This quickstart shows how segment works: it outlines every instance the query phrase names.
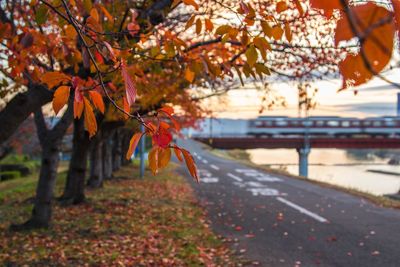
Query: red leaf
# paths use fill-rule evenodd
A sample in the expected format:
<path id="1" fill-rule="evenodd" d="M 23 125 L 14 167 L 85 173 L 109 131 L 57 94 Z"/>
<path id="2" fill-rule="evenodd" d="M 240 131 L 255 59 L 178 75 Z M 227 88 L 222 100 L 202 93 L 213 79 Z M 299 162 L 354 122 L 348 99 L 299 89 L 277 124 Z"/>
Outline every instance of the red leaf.
<path id="1" fill-rule="evenodd" d="M 172 140 L 172 134 L 167 130 L 163 128 L 159 128 L 157 132 L 154 134 L 152 138 L 154 143 L 156 144 L 162 148 L 167 148 L 169 144 Z"/>
<path id="2" fill-rule="evenodd" d="M 132 106 L 134 103 L 136 99 L 136 96 L 137 92 L 134 84 L 127 70 L 125 61 L 122 61 L 121 64 L 121 68 L 122 76 L 124 80 L 126 92 L 126 98 L 129 105 L 130 106 Z"/>

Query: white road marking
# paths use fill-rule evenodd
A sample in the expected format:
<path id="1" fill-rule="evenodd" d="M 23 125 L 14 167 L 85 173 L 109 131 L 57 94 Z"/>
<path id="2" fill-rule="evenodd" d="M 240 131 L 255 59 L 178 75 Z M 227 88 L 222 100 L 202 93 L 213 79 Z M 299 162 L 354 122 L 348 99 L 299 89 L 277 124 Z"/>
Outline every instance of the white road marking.
<path id="1" fill-rule="evenodd" d="M 204 160 L 201 161 L 205 164 L 208 164 L 208 161 L 204 159 Z"/>
<path id="2" fill-rule="evenodd" d="M 276 177 L 264 176 L 260 177 L 255 177 L 256 180 L 262 182 L 278 182 L 282 181 L 282 180 Z"/>
<path id="3" fill-rule="evenodd" d="M 221 169 L 217 166 L 213 164 L 211 164 L 210 167 L 216 170 L 220 170 Z"/>
<path id="4" fill-rule="evenodd" d="M 322 223 L 324 223 L 328 222 L 328 220 L 298 205 L 285 199 L 281 197 L 277 197 L 276 199 L 281 202 L 299 211 L 299 212 L 309 216 L 314 219 Z"/>
<path id="5" fill-rule="evenodd" d="M 278 190 L 270 188 L 263 187 L 265 188 L 247 188 L 246 190 L 251 192 L 253 195 L 254 196 L 262 195 L 263 196 L 276 196 L 287 195 L 284 193 L 280 193 Z"/>
<path id="6" fill-rule="evenodd" d="M 244 181 L 239 177 L 230 173 L 227 173 L 227 177 L 228 176 L 235 180 L 239 182 L 240 182 Z"/>
<path id="7" fill-rule="evenodd" d="M 201 156 L 197 156 L 198 160 L 201 160 L 203 158 Z"/>
<path id="8" fill-rule="evenodd" d="M 218 183 L 219 179 L 218 177 L 203 177 L 205 178 L 200 178 L 200 182 L 207 183 Z"/>

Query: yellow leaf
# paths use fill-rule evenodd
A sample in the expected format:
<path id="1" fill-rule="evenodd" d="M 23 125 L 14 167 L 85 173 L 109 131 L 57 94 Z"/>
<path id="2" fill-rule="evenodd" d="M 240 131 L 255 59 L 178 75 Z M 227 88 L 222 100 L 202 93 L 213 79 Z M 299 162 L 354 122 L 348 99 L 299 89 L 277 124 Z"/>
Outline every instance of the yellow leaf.
<path id="1" fill-rule="evenodd" d="M 68 86 L 61 86 L 55 91 L 52 103 L 53 109 L 54 110 L 56 115 L 57 115 L 59 111 L 63 108 L 65 104 L 67 104 L 69 98 L 70 92 L 70 87 Z"/>
<path id="2" fill-rule="evenodd" d="M 191 83 L 193 82 L 195 77 L 195 73 L 188 68 L 186 68 L 185 73 L 185 79 L 189 81 Z"/>
<path id="3" fill-rule="evenodd" d="M 135 133 L 130 140 L 129 148 L 126 154 L 126 159 L 130 160 L 137 146 L 137 145 L 141 138 L 143 134 L 143 133 L 138 132 L 140 133 Z"/>
<path id="4" fill-rule="evenodd" d="M 49 89 L 51 89 L 56 86 L 62 83 L 68 82 L 72 79 L 70 77 L 65 74 L 61 72 L 48 72 L 41 76 L 41 81 L 47 85 Z"/>
<path id="5" fill-rule="evenodd" d="M 232 28 L 231 26 L 227 25 L 224 25 L 220 26 L 216 29 L 215 34 L 219 35 L 223 35 L 229 32 Z"/>
<path id="6" fill-rule="evenodd" d="M 254 46 L 252 45 L 246 50 L 245 54 L 247 59 L 247 63 L 251 66 L 252 66 L 256 63 L 258 56 L 258 54 Z"/>
<path id="7" fill-rule="evenodd" d="M 169 148 L 159 148 L 158 168 L 160 169 L 163 168 L 168 165 L 169 162 L 171 157 L 171 149 Z"/>
<path id="8" fill-rule="evenodd" d="M 89 134 L 89 138 L 90 138 L 95 135 L 95 134 L 97 130 L 97 124 L 95 114 L 94 114 L 92 106 L 91 106 L 89 101 L 85 96 L 84 98 L 84 121 L 85 127 Z"/>
<path id="9" fill-rule="evenodd" d="M 91 97 L 92 102 L 97 109 L 102 113 L 104 114 L 105 110 L 104 101 L 103 103 L 103 98 L 100 93 L 99 93 L 95 91 L 89 91 L 90 99 Z"/>

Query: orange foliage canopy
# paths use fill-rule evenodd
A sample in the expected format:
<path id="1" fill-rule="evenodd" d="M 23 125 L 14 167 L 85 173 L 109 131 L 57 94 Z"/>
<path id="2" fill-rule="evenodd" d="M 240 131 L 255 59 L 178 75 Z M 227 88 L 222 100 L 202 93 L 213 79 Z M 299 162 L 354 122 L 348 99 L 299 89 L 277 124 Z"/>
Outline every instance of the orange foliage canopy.
<path id="1" fill-rule="evenodd" d="M 312 74 L 319 64 L 334 65 L 347 50 L 341 50 L 340 43 L 358 41 L 358 49 L 343 56 L 338 68 L 343 77 L 343 88 L 359 85 L 366 82 L 383 70 L 391 59 L 396 28 L 394 18 L 399 19 L 400 1 L 392 0 L 394 11 L 374 3 L 350 4 L 345 0 L 285 0 L 275 1 L 237 0 L 227 1 L 203 0 L 181 0 L 135 1 L 47 0 L 19 1 L 13 8 L 15 16 L 12 20 L 5 18 L 0 21 L 0 54 L 7 54 L 7 67 L 0 70 L 18 86 L 26 86 L 33 82 L 45 84 L 49 90 L 54 90 L 53 109 L 57 114 L 72 98 L 75 118 L 83 117 L 86 129 L 91 137 L 97 132 L 96 112 L 104 113 L 108 119 L 134 119 L 145 126 L 145 132 L 133 134 L 127 154 L 129 159 L 143 134 L 152 137 L 153 148 L 149 154 L 150 166 L 154 174 L 170 161 L 172 148 L 178 159 L 185 162 L 192 176 L 198 180 L 196 168 L 193 158 L 187 150 L 178 147 L 172 143 L 172 134 L 178 134 L 184 118 L 191 118 L 191 122 L 201 116 L 203 110 L 191 94 L 191 87 L 218 87 L 227 80 L 239 80 L 244 83 L 243 78 L 261 79 L 274 73 L 287 77 L 296 78 Z M 320 17 L 315 18 L 315 12 L 327 18 L 327 22 L 321 26 Z M 313 29 L 316 35 L 309 38 L 308 29 Z M 333 48 L 329 47 L 328 35 L 331 39 Z M 116 116 L 116 110 L 123 116 Z"/>

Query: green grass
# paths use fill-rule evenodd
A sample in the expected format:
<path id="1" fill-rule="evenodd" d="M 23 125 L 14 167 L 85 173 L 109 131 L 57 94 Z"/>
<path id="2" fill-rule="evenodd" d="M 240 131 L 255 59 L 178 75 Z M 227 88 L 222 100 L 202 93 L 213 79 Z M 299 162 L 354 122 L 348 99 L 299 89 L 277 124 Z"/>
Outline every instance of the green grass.
<path id="1" fill-rule="evenodd" d="M 4 202 L 0 206 L 0 265 L 14 264 L 18 266 L 26 265 L 33 266 L 79 266 L 86 264 L 93 266 L 108 266 L 112 265 L 131 266 L 206 266 L 210 265 L 225 266 L 237 266 L 230 252 L 212 232 L 206 223 L 204 211 L 198 205 L 191 188 L 184 178 L 176 174 L 174 164 L 155 176 L 146 171 L 145 179 L 139 179 L 137 165 L 133 164 L 114 173 L 115 179 L 105 182 L 104 188 L 87 191 L 88 202 L 78 206 L 64 207 L 55 204 L 51 229 L 17 233 L 11 233 L 7 229 L 10 222 L 21 222 L 29 217 L 32 205 L 24 199 L 33 196 L 36 184 L 35 177 L 8 182 L 0 187 Z M 65 173 L 61 173 L 56 189 L 59 193 L 65 181 Z"/>

